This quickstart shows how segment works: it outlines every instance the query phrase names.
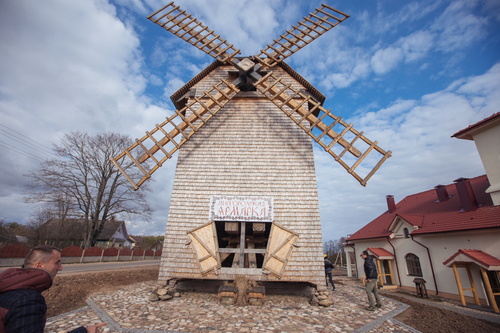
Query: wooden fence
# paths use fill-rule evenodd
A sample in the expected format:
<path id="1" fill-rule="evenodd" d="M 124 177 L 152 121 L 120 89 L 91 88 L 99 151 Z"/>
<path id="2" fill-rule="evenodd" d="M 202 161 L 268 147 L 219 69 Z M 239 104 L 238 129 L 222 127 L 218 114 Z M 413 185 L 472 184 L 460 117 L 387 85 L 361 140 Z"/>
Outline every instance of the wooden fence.
<path id="1" fill-rule="evenodd" d="M 62 249 L 61 256 L 62 264 L 98 262 L 136 261 L 149 260 L 153 260 L 161 258 L 162 250 L 157 250 L 155 251 L 151 249 L 145 250 L 138 248 L 133 249 L 127 248 L 110 248 L 104 249 L 97 247 L 93 247 L 85 249 L 75 246 L 70 246 Z M 24 245 L 14 244 L 0 247 L 0 267 L 13 267 L 20 266 L 23 264 L 25 256 L 29 253 L 30 249 Z"/>

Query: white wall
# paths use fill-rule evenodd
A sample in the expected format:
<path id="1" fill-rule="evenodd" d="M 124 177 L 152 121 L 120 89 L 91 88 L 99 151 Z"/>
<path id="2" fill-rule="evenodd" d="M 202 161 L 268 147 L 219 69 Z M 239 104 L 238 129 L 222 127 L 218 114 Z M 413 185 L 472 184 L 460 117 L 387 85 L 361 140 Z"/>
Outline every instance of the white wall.
<path id="1" fill-rule="evenodd" d="M 428 247 L 432 261 L 438 292 L 458 295 L 458 289 L 452 268 L 442 264 L 460 249 L 477 249 L 500 259 L 500 230 L 489 230 L 448 233 L 415 236 L 414 239 L 401 237 L 393 238 L 390 242 L 396 250 L 393 250 L 388 240 L 380 240 L 355 242 L 356 262 L 360 278 L 364 275 L 363 266 L 363 261 L 358 255 L 369 247 L 381 247 L 395 254 L 398 267 L 392 266 L 395 277 L 395 283 L 398 284 L 398 268 L 401 285 L 410 288 L 415 288 L 413 281 L 415 277 L 408 274 L 405 256 L 409 253 L 413 253 L 419 257 L 423 275 L 428 291 L 433 294 L 436 288 L 427 249 L 423 246 Z M 484 291 L 479 269 L 475 268 L 472 272 L 474 281 L 480 298 L 485 299 L 486 295 Z M 469 279 L 465 269 L 459 269 L 461 281 L 464 288 L 470 288 Z M 466 296 L 473 296 L 471 291 L 465 291 Z M 419 245 L 418 242 L 425 246 Z"/>
<path id="2" fill-rule="evenodd" d="M 490 128 L 484 131 L 473 135 L 474 140 L 482 162 L 488 177 L 490 184 L 490 188 L 486 190 L 492 197 L 494 205 L 500 205 L 500 144 L 499 146 L 500 138 L 500 126 L 495 126 L 497 127 Z"/>

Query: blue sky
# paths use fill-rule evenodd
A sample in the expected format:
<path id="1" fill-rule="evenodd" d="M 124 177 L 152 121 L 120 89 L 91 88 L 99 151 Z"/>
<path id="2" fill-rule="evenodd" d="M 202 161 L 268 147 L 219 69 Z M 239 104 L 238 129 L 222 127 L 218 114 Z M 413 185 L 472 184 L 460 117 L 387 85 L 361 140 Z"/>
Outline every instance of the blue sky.
<path id="1" fill-rule="evenodd" d="M 286 60 L 289 64 L 327 97 L 325 106 L 394 154 L 364 188 L 315 144 L 315 157 L 324 241 L 353 233 L 386 210 L 385 195 L 392 194 L 398 202 L 407 195 L 427 190 L 439 184 L 449 184 L 459 177 L 474 177 L 485 173 L 473 142 L 451 138 L 452 134 L 499 111 L 500 97 L 500 2 L 495 0 L 415 1 L 381 1 L 341 0 L 324 2 L 348 14 L 350 18 Z M 66 133 L 78 130 L 94 133 L 112 131 L 139 137 L 174 111 L 169 96 L 212 62 L 212 58 L 147 20 L 146 16 L 169 2 L 153 0 L 47 0 L 41 1 L 18 0 L 0 2 L 0 112 L 1 116 L 0 137 L 0 220 L 29 222 L 32 207 L 23 201 L 25 174 L 47 156 L 46 151 Z M 242 51 L 243 55 L 255 54 L 320 5 L 322 1 L 248 0 L 178 0 L 178 4 Z M 175 164 L 174 158 L 155 173 L 149 198 L 155 211 L 151 222 L 129 221 L 129 232 L 135 234 L 164 234 Z"/>

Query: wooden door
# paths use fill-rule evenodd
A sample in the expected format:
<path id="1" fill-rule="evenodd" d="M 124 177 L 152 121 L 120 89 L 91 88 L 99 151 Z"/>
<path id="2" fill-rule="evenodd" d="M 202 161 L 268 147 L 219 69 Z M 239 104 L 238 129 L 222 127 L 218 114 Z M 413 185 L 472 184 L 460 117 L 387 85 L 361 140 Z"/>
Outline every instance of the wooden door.
<path id="1" fill-rule="evenodd" d="M 279 277 L 281 277 L 289 259 L 293 251 L 294 243 L 299 235 L 273 222 L 269 239 L 264 262 L 263 269 L 272 273 Z"/>
<path id="2" fill-rule="evenodd" d="M 220 261 L 215 226 L 214 222 L 209 222 L 209 223 L 194 229 L 188 232 L 188 236 L 190 239 L 190 243 L 194 251 L 202 274 L 204 274 L 210 271 L 220 268 Z"/>

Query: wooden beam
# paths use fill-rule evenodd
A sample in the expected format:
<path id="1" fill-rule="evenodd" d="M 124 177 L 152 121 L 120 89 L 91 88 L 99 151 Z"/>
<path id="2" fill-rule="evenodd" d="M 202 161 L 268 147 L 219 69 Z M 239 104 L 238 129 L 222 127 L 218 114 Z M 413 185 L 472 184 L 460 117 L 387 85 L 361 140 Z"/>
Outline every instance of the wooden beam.
<path id="1" fill-rule="evenodd" d="M 492 290 L 491 283 L 490 283 L 488 275 L 486 271 L 487 270 L 482 267 L 480 267 L 481 272 L 483 279 L 485 288 L 490 305 L 495 313 L 500 313 L 498 305 L 496 301 L 495 296 Z"/>
<path id="2" fill-rule="evenodd" d="M 265 81 L 259 81 L 262 86 L 263 90 L 268 91 L 271 95 L 276 96 L 272 100 L 274 103 L 274 100 L 278 100 L 283 103 L 305 119 L 311 124 L 315 124 L 315 126 L 323 132 L 326 132 L 326 135 L 332 139 L 337 141 L 339 144 L 345 148 L 347 148 L 350 153 L 359 158 L 362 155 L 360 151 L 354 147 L 349 144 L 346 140 L 340 137 L 338 133 L 331 129 L 326 124 L 316 117 L 313 113 L 309 113 L 306 109 L 288 95 L 275 86 L 270 84 Z M 322 110 L 326 111 L 325 109 Z"/>
<path id="3" fill-rule="evenodd" d="M 479 298 L 477 294 L 477 291 L 471 271 L 470 266 L 470 264 L 467 264 L 466 267 L 467 272 L 471 286 L 476 306 L 477 305 L 481 305 Z"/>
<path id="4" fill-rule="evenodd" d="M 466 306 L 466 302 L 464 294 L 462 285 L 457 267 L 456 263 L 453 263 L 452 266 L 454 273 L 460 298 L 462 306 Z"/>

